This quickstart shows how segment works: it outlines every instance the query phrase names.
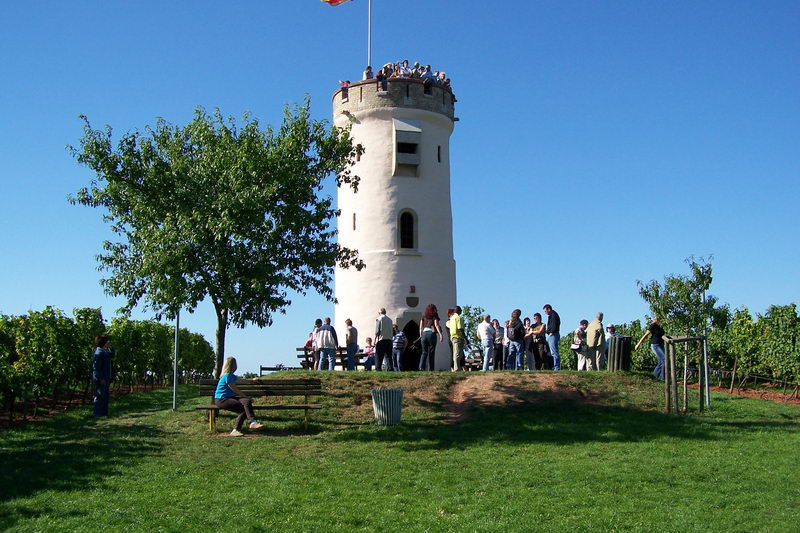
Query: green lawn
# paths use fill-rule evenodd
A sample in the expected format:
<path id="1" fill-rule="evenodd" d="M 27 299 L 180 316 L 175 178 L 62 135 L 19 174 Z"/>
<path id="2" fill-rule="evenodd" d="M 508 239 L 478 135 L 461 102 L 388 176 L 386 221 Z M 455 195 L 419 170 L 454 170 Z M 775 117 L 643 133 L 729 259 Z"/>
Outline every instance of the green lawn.
<path id="1" fill-rule="evenodd" d="M 194 387 L 182 388 L 179 412 L 170 412 L 171 390 L 160 390 L 127 396 L 112 403 L 112 419 L 94 422 L 85 409 L 0 434 L 0 529 L 16 531 L 407 531 L 658 530 L 679 531 L 800 531 L 800 407 L 715 394 L 713 412 L 675 418 L 658 413 L 661 387 L 644 375 L 562 374 L 568 385 L 590 393 L 594 403 L 564 401 L 534 387 L 519 393 L 520 405 L 482 405 L 471 410 L 463 421 L 453 424 L 442 407 L 449 385 L 465 376 L 435 373 L 380 376 L 373 373 L 324 374 L 325 409 L 312 413 L 312 428 L 304 433 L 301 412 L 283 412 L 266 419 L 267 432 L 234 440 L 223 436 L 233 418 L 222 416 L 216 434 L 207 433 L 203 414 L 191 408 L 208 399 L 196 397 Z M 394 427 L 374 427 L 368 389 L 379 384 L 402 387 L 406 392 L 402 425 Z"/>

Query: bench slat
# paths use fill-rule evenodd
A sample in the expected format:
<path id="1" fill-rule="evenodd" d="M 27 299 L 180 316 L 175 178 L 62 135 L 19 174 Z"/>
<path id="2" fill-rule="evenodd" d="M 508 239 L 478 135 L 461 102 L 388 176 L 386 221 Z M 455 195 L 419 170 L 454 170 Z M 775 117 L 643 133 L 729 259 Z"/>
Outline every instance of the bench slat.
<path id="1" fill-rule="evenodd" d="M 252 397 L 262 397 L 285 396 L 307 396 L 322 395 L 322 391 L 319 389 L 291 390 L 272 390 L 250 389 L 243 387 L 239 389 L 243 394 Z M 210 396 L 214 394 L 215 389 L 211 389 L 205 390 L 201 389 L 199 396 Z"/>
<path id="2" fill-rule="evenodd" d="M 255 410 L 271 410 L 276 409 L 280 410 L 311 409 L 320 409 L 323 407 L 318 404 L 276 404 L 274 405 L 254 405 L 251 407 Z M 227 411 L 215 405 L 204 405 L 202 406 L 196 406 L 195 409 L 202 410 L 220 410 L 233 413 L 233 411 Z"/>

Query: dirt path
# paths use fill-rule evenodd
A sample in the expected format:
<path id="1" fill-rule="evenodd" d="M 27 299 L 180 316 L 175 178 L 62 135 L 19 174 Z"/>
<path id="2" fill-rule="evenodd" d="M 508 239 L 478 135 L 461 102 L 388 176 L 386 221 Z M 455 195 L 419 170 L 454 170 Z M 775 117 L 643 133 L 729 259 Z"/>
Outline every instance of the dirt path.
<path id="1" fill-rule="evenodd" d="M 479 405 L 508 405 L 521 404 L 534 392 L 550 400 L 567 400 L 594 404 L 591 394 L 563 385 L 560 376 L 553 374 L 514 374 L 476 373 L 456 383 L 449 391 L 447 401 L 444 406 L 449 418 L 450 422 L 461 422 L 472 407 Z"/>

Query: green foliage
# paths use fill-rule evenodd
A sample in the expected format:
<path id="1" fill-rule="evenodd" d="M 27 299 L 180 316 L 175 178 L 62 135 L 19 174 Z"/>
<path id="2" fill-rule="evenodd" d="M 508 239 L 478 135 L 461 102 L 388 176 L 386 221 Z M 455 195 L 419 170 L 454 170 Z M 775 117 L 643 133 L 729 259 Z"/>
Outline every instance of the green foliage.
<path id="1" fill-rule="evenodd" d="M 461 315 L 464 326 L 464 331 L 467 341 L 474 347 L 478 347 L 477 327 L 486 313 L 482 307 L 477 306 L 463 305 Z"/>
<path id="2" fill-rule="evenodd" d="M 217 366 L 224 359 L 224 337 L 229 324 L 243 327 L 250 323 L 263 327 L 271 325 L 274 314 L 290 306 L 289 291 L 305 294 L 310 289 L 333 301 L 332 278 L 334 266 L 363 268 L 356 251 L 336 245 L 331 221 L 337 214 L 331 197 L 320 197 L 323 180 L 334 173 L 338 185 L 347 184 L 357 191 L 358 177 L 351 174 L 350 165 L 363 148 L 353 145 L 349 132 L 311 119 L 308 101 L 293 110 L 286 109 L 280 129 L 261 128 L 258 120 L 245 115 L 239 127 L 233 118 L 224 118 L 218 110 L 210 115 L 198 107 L 193 120 L 183 128 L 159 119 L 154 127 L 124 135 L 114 148 L 111 128 L 93 130 L 85 117 L 80 150 L 72 149 L 77 161 L 94 171 L 97 179 L 70 199 L 73 203 L 102 208 L 118 241 L 105 241 L 99 267 L 111 275 L 102 282 L 108 294 L 126 297 L 127 303 L 121 311 L 127 313 L 140 303 L 157 316 L 173 316 L 181 308 L 191 311 L 206 297 L 213 303 L 217 317 Z"/>
<path id="3" fill-rule="evenodd" d="M 71 389 L 85 389 L 89 384 L 95 336 L 102 333 L 108 333 L 116 353 L 112 366 L 117 381 L 132 385 L 154 380 L 161 381 L 172 374 L 173 342 L 174 328 L 152 321 L 131 321 L 121 317 L 114 318 L 110 327 L 106 328 L 100 309 L 88 308 L 74 309 L 74 319 L 50 306 L 41 311 L 33 311 L 21 316 L 0 315 L 0 391 L 5 405 L 17 398 L 36 398 L 47 395 L 57 397 L 60 391 Z M 181 371 L 191 376 L 211 375 L 214 365 L 214 354 L 210 344 L 199 334 L 181 330 L 181 337 L 186 340 L 181 347 Z"/>
<path id="4" fill-rule="evenodd" d="M 709 294 L 703 295 L 709 288 L 712 281 L 712 266 L 708 259 L 701 258 L 697 261 L 690 257 L 685 261 L 690 265 L 691 276 L 681 275 L 673 275 L 665 276 L 663 284 L 655 280 L 645 283 L 638 281 L 640 296 L 649 304 L 652 315 L 661 319 L 663 328 L 674 335 L 703 335 L 708 321 L 715 321 L 727 315 L 724 307 L 717 308 L 717 298 Z"/>
<path id="5" fill-rule="evenodd" d="M 763 348 L 766 358 L 764 363 L 775 375 L 790 376 L 796 379 L 800 374 L 800 322 L 798 318 L 796 304 L 791 304 L 784 306 L 770 306 L 766 313 L 758 322 L 763 322 Z"/>

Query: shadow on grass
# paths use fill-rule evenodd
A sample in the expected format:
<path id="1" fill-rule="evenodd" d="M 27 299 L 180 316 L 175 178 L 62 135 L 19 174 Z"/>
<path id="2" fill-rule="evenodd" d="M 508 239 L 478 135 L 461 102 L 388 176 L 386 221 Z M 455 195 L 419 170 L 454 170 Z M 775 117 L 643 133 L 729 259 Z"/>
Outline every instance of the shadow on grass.
<path id="1" fill-rule="evenodd" d="M 800 417 L 778 420 L 723 420 L 701 416 L 680 416 L 666 415 L 657 411 L 628 406 L 613 405 L 619 396 L 616 392 L 593 393 L 589 404 L 581 399 L 569 399 L 553 390 L 529 391 L 517 395 L 510 405 L 475 405 L 465 410 L 463 421 L 455 421 L 449 412 L 425 420 L 406 422 L 394 427 L 363 429 L 344 429 L 336 433 L 336 439 L 363 442 L 380 442 L 394 444 L 407 451 L 451 449 L 466 449 L 473 445 L 500 442 L 507 444 L 542 444 L 565 445 L 595 442 L 628 442 L 647 441 L 664 437 L 699 441 L 726 438 L 726 434 L 772 430 L 792 433 L 800 430 Z M 430 402 L 429 408 L 435 407 L 435 402 Z M 519 389 L 513 388 L 513 393 L 519 393 Z"/>
<path id="2" fill-rule="evenodd" d="M 10 528 L 20 520 L 29 519 L 55 512 L 65 514 L 63 510 L 54 511 L 43 506 L 29 507 L 15 503 L 15 499 L 28 497 L 42 491 L 77 491 L 102 487 L 109 477 L 120 475 L 124 469 L 140 461 L 143 457 L 155 455 L 161 452 L 168 433 L 158 427 L 140 422 L 141 416 L 168 408 L 167 398 L 171 400 L 171 391 L 153 391 L 129 395 L 113 401 L 111 407 L 112 418 L 95 420 L 88 409 L 80 409 L 37 423 L 0 433 L 0 513 L 0 529 Z"/>

